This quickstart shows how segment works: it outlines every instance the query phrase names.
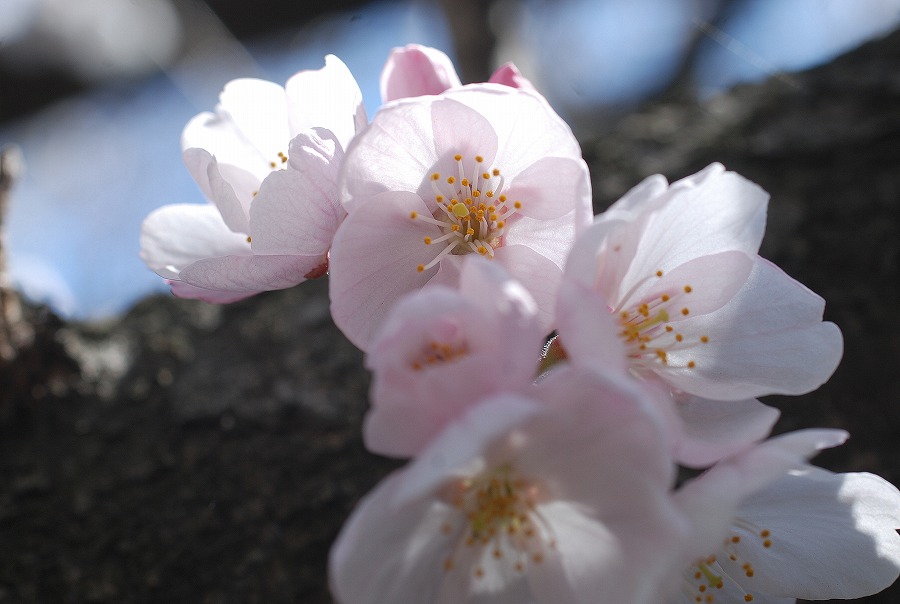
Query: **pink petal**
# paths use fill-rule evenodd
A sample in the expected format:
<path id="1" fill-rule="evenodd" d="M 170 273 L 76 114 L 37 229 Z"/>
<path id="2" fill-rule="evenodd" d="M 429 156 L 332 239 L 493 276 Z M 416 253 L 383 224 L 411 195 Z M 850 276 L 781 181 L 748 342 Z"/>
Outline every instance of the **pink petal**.
<path id="1" fill-rule="evenodd" d="M 199 287 L 216 290 L 253 293 L 291 287 L 306 280 L 306 275 L 319 267 L 326 259 L 320 256 L 299 256 L 245 255 L 209 258 L 197 261 L 183 269 L 179 276 L 183 282 Z"/>
<path id="2" fill-rule="evenodd" d="M 354 198 L 365 198 L 387 191 L 401 191 L 416 192 L 422 187 L 426 176 L 438 158 L 435 150 L 432 129 L 430 103 L 399 101 L 383 107 L 375 115 L 370 125 L 354 138 L 347 148 L 340 174 L 342 202 L 347 210 L 351 211 L 359 202 Z M 433 198 L 433 193 L 429 190 L 428 199 Z"/>
<path id="3" fill-rule="evenodd" d="M 497 141 L 491 124 L 480 114 L 461 103 L 441 98 L 426 97 L 396 101 L 382 108 L 375 116 L 369 127 L 358 135 L 350 145 L 341 169 L 342 203 L 350 212 L 368 197 L 387 190 L 416 192 L 433 210 L 435 194 L 431 177 L 437 172 L 441 181 L 450 176 L 458 178 L 459 168 L 454 156 L 459 154 L 465 157 L 469 167 L 475 165 L 474 158 L 481 154 L 486 166 L 491 165 L 497 149 Z"/>
<path id="4" fill-rule="evenodd" d="M 503 238 L 504 246 L 522 245 L 530 248 L 550 260 L 560 269 L 564 266 L 574 241 L 579 233 L 590 224 L 590 215 L 582 208 L 577 208 L 560 217 L 550 220 L 539 220 L 525 216 L 511 221 Z"/>
<path id="5" fill-rule="evenodd" d="M 438 286 L 431 286 L 403 297 L 394 307 L 372 341 L 365 362 L 373 373 L 373 384 L 370 396 L 372 406 L 365 420 L 364 433 L 367 449 L 380 454 L 405 457 L 416 455 L 451 421 L 458 418 L 463 411 L 482 398 L 500 392 L 524 391 L 531 384 L 536 355 L 542 341 L 542 334 L 520 314 L 515 298 L 503 291 L 504 282 L 499 281 L 478 292 L 478 297 L 495 301 L 495 307 L 485 308 L 458 291 Z M 449 345 L 460 349 L 459 356 L 427 364 L 423 354 L 433 344 Z"/>
<path id="6" fill-rule="evenodd" d="M 523 245 L 512 245 L 499 248 L 495 251 L 494 260 L 500 264 L 513 278 L 521 283 L 533 298 L 537 306 L 537 321 L 545 333 L 549 333 L 552 329 L 556 298 L 562 277 L 562 271 L 551 261 L 537 252 Z"/>
<path id="7" fill-rule="evenodd" d="M 298 134 L 292 142 L 288 169 L 274 172 L 263 182 L 250 210 L 250 230 L 254 253 L 261 254 L 302 255 L 324 257 L 330 248 L 335 232 L 346 213 L 338 201 L 337 171 L 341 157 L 340 148 L 334 140 L 325 141 L 314 131 Z M 329 131 L 318 131 L 324 135 L 331 136 Z"/>
<path id="8" fill-rule="evenodd" d="M 406 46 L 395 48 L 391 51 L 381 74 L 380 87 L 382 102 L 386 103 L 401 98 L 440 94 L 450 88 L 460 86 L 461 82 L 449 57 L 440 50 L 416 44 L 411 44 Z"/>
<path id="9" fill-rule="evenodd" d="M 285 85 L 288 107 L 288 117 L 290 125 L 290 136 L 296 136 L 302 130 L 317 127 L 325 128 L 334 133 L 342 148 L 346 148 L 353 136 L 366 125 L 367 119 L 360 89 L 351 72 L 339 58 L 328 54 L 325 58 L 325 65 L 322 69 L 301 71 L 290 78 Z"/>
<path id="10" fill-rule="evenodd" d="M 256 291 L 246 292 L 239 292 L 219 290 L 212 290 L 191 285 L 178 280 L 167 280 L 167 284 L 171 287 L 172 292 L 176 297 L 188 299 L 198 299 L 209 303 L 222 304 L 230 303 L 245 299 L 260 292 Z"/>
<path id="11" fill-rule="evenodd" d="M 479 155 L 483 157 L 485 166 L 494 165 L 498 143 L 494 125 L 480 113 L 455 100 L 440 98 L 431 104 L 431 128 L 433 135 L 435 150 L 438 160 L 425 176 L 429 176 L 436 171 L 454 176 L 458 175 L 458 166 L 454 156 L 460 154 L 474 165 L 474 158 Z M 423 197 L 430 199 L 433 195 L 429 182 L 428 189 L 419 192 Z"/>
<path id="12" fill-rule="evenodd" d="M 179 271 L 198 260 L 216 256 L 250 254 L 250 248 L 245 235 L 235 233 L 228 229 L 215 206 L 204 204 L 176 204 L 161 207 L 149 214 L 143 221 L 140 239 L 140 257 L 151 269 L 165 277 L 178 278 Z"/>
<path id="13" fill-rule="evenodd" d="M 581 284 L 570 280 L 564 280 L 560 288 L 556 308 L 556 317 L 555 326 L 558 331 L 562 345 L 572 362 L 589 367 L 606 367 L 618 369 L 624 372 L 627 367 L 625 347 L 622 339 L 619 335 L 620 328 L 609 312 L 607 302 L 598 292 L 588 289 Z"/>
<path id="14" fill-rule="evenodd" d="M 372 336 L 398 298 L 405 293 L 421 288 L 438 270 L 433 267 L 422 272 L 416 271 L 419 264 L 427 264 L 441 251 L 442 245 L 424 245 L 423 237 L 427 235 L 436 236 L 440 234 L 438 227 L 409 218 L 412 211 L 428 216 L 428 209 L 417 195 L 406 192 L 388 192 L 372 198 L 349 214 L 338 229 L 333 242 L 330 257 L 329 293 L 333 318 L 336 324 L 355 345 L 365 351 Z"/>
<path id="15" fill-rule="evenodd" d="M 499 67 L 489 78 L 488 82 L 500 84 L 515 88 L 535 90 L 535 88 L 529 80 L 523 76 L 516 66 L 512 62 L 507 62 Z"/>
<path id="16" fill-rule="evenodd" d="M 591 188 L 587 165 L 581 160 L 559 157 L 546 157 L 538 160 L 513 178 L 506 193 L 510 200 L 523 202 L 518 214 L 540 220 L 549 220 L 561 217 L 577 207 L 589 207 L 591 203 Z"/>
<path id="17" fill-rule="evenodd" d="M 699 257 L 689 261 L 660 276 L 647 275 L 645 287 L 638 287 L 633 295 L 626 300 L 619 299 L 615 301 L 617 309 L 637 306 L 639 302 L 657 301 L 663 295 L 671 296 L 668 306 L 669 320 L 673 326 L 683 330 L 685 321 L 693 317 L 708 314 L 721 308 L 731 301 L 746 282 L 754 265 L 754 259 L 740 251 L 730 251 Z"/>
<path id="18" fill-rule="evenodd" d="M 565 157 L 579 161 L 582 157 L 580 147 L 570 128 L 555 112 L 545 98 L 533 91 L 494 84 L 473 84 L 447 91 L 442 97 L 467 105 L 484 117 L 496 133 L 499 147 L 497 152 L 495 166 L 508 178 L 513 178 L 540 159 L 547 157 Z"/>

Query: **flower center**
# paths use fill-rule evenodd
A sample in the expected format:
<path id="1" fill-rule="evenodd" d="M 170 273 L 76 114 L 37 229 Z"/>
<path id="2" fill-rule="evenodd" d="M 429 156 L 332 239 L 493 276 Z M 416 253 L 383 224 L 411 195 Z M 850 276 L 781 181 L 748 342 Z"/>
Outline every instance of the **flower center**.
<path id="1" fill-rule="evenodd" d="M 435 258 L 426 264 L 418 264 L 417 269 L 420 273 L 438 264 L 442 258 L 448 254 L 460 255 L 474 252 L 487 257 L 493 257 L 495 249 L 499 247 L 509 219 L 522 208 L 521 201 L 510 201 L 503 192 L 504 180 L 499 169 L 486 166 L 482 156 L 476 155 L 468 165 L 461 154 L 456 154 L 457 171 L 456 175 L 434 172 L 429 177 L 437 208 L 432 216 L 424 216 L 415 212 L 410 213 L 410 219 L 437 226 L 441 232 L 437 237 L 427 236 L 423 238 L 425 245 L 445 243 L 445 246 Z"/>
<path id="2" fill-rule="evenodd" d="M 669 356 L 670 352 L 688 349 L 699 343 L 704 344 L 709 342 L 708 336 L 704 335 L 692 339 L 677 331 L 676 326 L 672 325 L 673 319 L 688 317 L 690 313 L 689 303 L 695 289 L 690 285 L 686 284 L 679 289 L 675 289 L 632 303 L 630 299 L 636 289 L 651 278 L 647 278 L 635 285 L 629 293 L 624 296 L 618 306 L 610 311 L 617 314 L 622 329 L 619 334 L 625 342 L 628 356 L 632 359 L 632 363 L 640 367 L 649 367 L 660 364 L 671 366 Z M 695 360 L 688 360 L 683 367 L 693 369 L 696 365 Z M 654 273 L 655 278 L 662 278 L 663 272 L 659 270 Z"/>
<path id="3" fill-rule="evenodd" d="M 414 370 L 421 370 L 427 367 L 442 363 L 451 362 L 468 354 L 468 348 L 464 341 L 458 344 L 434 341 L 431 341 L 426 344 L 415 358 L 409 363 Z"/>
<path id="4" fill-rule="evenodd" d="M 685 589 L 695 602 L 709 604 L 716 603 L 716 591 L 722 590 L 727 580 L 730 587 L 741 595 L 744 602 L 754 602 L 754 595 L 746 589 L 746 580 L 739 582 L 732 579 L 736 575 L 742 575 L 747 579 L 755 577 L 755 568 L 745 557 L 749 550 L 741 545 L 749 539 L 759 539 L 763 549 L 772 548 L 771 530 L 761 529 L 741 519 L 737 519 L 730 535 L 726 538 L 718 555 L 713 555 L 696 563 L 685 578 Z"/>
<path id="5" fill-rule="evenodd" d="M 273 171 L 280 166 L 286 164 L 288 161 L 288 156 L 283 151 L 279 151 L 277 155 L 277 159 L 269 162 L 269 166 Z"/>
<path id="6" fill-rule="evenodd" d="M 517 573 L 523 573 L 529 564 L 539 564 L 543 561 L 545 548 L 555 548 L 555 542 L 550 536 L 549 526 L 541 518 L 535 507 L 539 491 L 538 487 L 517 476 L 509 465 L 501 465 L 492 471 L 473 478 L 462 479 L 451 486 L 450 502 L 461 514 L 462 522 L 458 527 L 446 522 L 441 530 L 446 535 L 456 535 L 458 539 L 455 549 L 445 560 L 444 569 L 449 572 L 464 560 L 472 561 L 472 576 L 477 579 L 484 578 L 490 569 L 485 564 L 504 564 Z"/>

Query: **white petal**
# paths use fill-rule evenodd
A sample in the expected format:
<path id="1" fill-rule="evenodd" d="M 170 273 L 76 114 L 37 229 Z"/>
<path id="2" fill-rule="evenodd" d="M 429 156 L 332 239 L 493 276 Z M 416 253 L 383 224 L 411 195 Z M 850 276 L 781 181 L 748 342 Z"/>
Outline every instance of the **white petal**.
<path id="1" fill-rule="evenodd" d="M 803 470 L 809 467 L 806 460 L 820 450 L 839 445 L 845 441 L 849 434 L 841 430 L 808 429 L 788 433 L 768 440 L 746 451 L 722 460 L 703 474 L 680 487 L 674 496 L 676 502 L 693 523 L 692 539 L 684 545 L 684 566 L 689 566 L 696 559 L 704 558 L 718 550 L 731 524 L 738 507 L 746 498 L 771 484 L 793 469 Z"/>
<path id="2" fill-rule="evenodd" d="M 900 492 L 888 482 L 872 474 L 835 474 L 810 467 L 806 472 L 790 474 L 744 501 L 738 515 L 742 521 L 770 531 L 771 547 L 765 548 L 759 535 L 738 529 L 742 541 L 735 548 L 742 557 L 753 564 L 755 575 L 750 579 L 738 570 L 732 574 L 747 589 L 753 588 L 770 595 L 817 600 L 861 598 L 878 592 L 892 584 L 900 573 L 900 538 L 896 531 L 900 526 Z"/>
<path id="3" fill-rule="evenodd" d="M 351 211 L 358 203 L 356 198 L 365 198 L 387 191 L 400 191 L 415 192 L 419 190 L 431 168 L 438 159 L 434 145 L 430 103 L 398 101 L 381 108 L 367 127 L 355 137 L 346 149 L 346 155 L 342 165 L 339 180 L 342 184 L 341 199 L 347 210 Z M 429 192 L 429 199 L 434 195 Z"/>
<path id="4" fill-rule="evenodd" d="M 768 194 L 755 184 L 732 172 L 711 175 L 696 186 L 673 184 L 665 196 L 666 202 L 641 220 L 645 225 L 629 271 L 622 283 L 622 291 L 629 291 L 639 281 L 658 270 L 666 272 L 697 257 L 732 250 L 741 251 L 751 256 L 756 255 L 764 230 Z"/>
<path id="5" fill-rule="evenodd" d="M 290 78 L 286 83 L 285 90 L 288 101 L 288 110 L 291 136 L 295 136 L 302 130 L 317 127 L 326 128 L 334 133 L 342 148 L 346 149 L 351 139 L 366 124 L 367 120 L 361 92 L 355 79 L 344 63 L 335 55 L 326 55 L 325 66 L 318 70 L 301 71 Z"/>
<path id="6" fill-rule="evenodd" d="M 208 200 L 216 205 L 226 225 L 236 233 L 247 233 L 249 228 L 247 218 L 252 196 L 249 190 L 260 185 L 253 175 L 237 167 L 229 165 L 219 166 L 217 160 L 204 149 L 190 148 L 183 152 L 183 161 Z M 223 177 L 222 170 L 225 170 L 230 178 Z M 238 184 L 238 191 L 229 180 Z"/>
<path id="7" fill-rule="evenodd" d="M 220 94 L 220 109 L 229 115 L 244 138 L 250 142 L 260 153 L 263 157 L 273 161 L 277 160 L 279 152 L 286 153 L 290 137 L 287 98 L 284 88 L 272 82 L 250 78 L 229 81 Z"/>
<path id="8" fill-rule="evenodd" d="M 219 163 L 239 167 L 253 175 L 259 181 L 271 170 L 270 163 L 274 158 L 266 157 L 244 136 L 230 116 L 222 113 L 215 115 L 206 111 L 189 120 L 182 133 L 181 142 L 183 152 L 192 148 L 202 149 L 216 158 Z M 204 181 L 206 180 L 205 165 L 199 170 L 192 169 L 192 165 L 188 162 L 188 169 L 209 198 L 208 187 L 204 188 Z"/>
<path id="9" fill-rule="evenodd" d="M 763 440 L 770 432 L 780 414 L 778 410 L 763 404 L 754 399 L 727 402 L 710 400 L 691 396 L 676 399 L 676 409 L 682 421 L 684 439 L 676 454 L 679 462 L 690 467 L 708 467 L 718 460 L 739 452 L 755 442 Z"/>
<path id="10" fill-rule="evenodd" d="M 204 204 L 176 204 L 164 206 L 150 213 L 143 221 L 140 239 L 140 257 L 150 268 L 164 277 L 177 278 L 180 271 L 190 264 L 205 258 L 231 255 L 250 254 L 250 247 L 245 235 L 235 233 L 228 229 L 215 206 Z"/>
<path id="11" fill-rule="evenodd" d="M 800 394 L 811 391 L 826 381 L 840 361 L 843 349 L 841 333 L 834 324 L 821 322 L 824 303 L 820 298 L 767 261 L 757 258 L 748 281 L 730 303 L 716 312 L 682 321 L 678 329 L 708 336 L 710 342 L 670 356 L 674 365 L 684 365 L 689 360 L 695 360 L 695 369 L 679 372 L 667 372 L 665 379 L 676 387 L 707 398 L 727 400 L 774 394 Z"/>
<path id="12" fill-rule="evenodd" d="M 329 560 L 329 583 L 336 600 L 344 604 L 379 604 L 423 601 L 434 602 L 446 574 L 442 566 L 450 550 L 447 538 L 442 535 L 441 528 L 448 518 L 452 519 L 457 511 L 449 505 L 425 498 L 410 501 L 399 507 L 394 503 L 396 498 L 394 494 L 404 475 L 397 472 L 386 479 L 361 501 L 341 530 L 331 549 Z"/>

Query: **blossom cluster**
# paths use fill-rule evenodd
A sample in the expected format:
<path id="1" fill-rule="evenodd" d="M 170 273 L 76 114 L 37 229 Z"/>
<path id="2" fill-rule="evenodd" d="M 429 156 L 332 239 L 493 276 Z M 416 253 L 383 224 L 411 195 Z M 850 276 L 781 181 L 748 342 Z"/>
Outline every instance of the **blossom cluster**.
<path id="1" fill-rule="evenodd" d="M 605 211 L 593 216 L 590 174 L 573 132 L 514 65 L 504 65 L 485 83 L 462 85 L 448 56 L 436 49 L 413 45 L 393 50 L 381 75 L 382 105 L 369 121 L 351 71 L 333 55 L 320 70 L 299 72 L 283 86 L 248 78 L 227 83 L 215 111 L 192 119 L 183 132 L 183 160 L 209 203 L 164 206 L 144 220 L 141 257 L 179 296 L 223 303 L 327 275 L 333 321 L 365 355 L 372 383 L 362 439 L 373 453 L 410 460 L 362 499 L 330 551 L 329 582 L 340 603 L 789 603 L 798 599 L 859 598 L 893 584 L 900 570 L 900 491 L 868 472 L 837 474 L 809 465 L 809 457 L 848 438 L 840 429 L 808 429 L 769 437 L 779 412 L 756 399 L 762 395 L 810 393 L 829 378 L 842 357 L 842 333 L 823 318 L 824 300 L 758 255 L 769 197 L 759 186 L 717 164 L 671 184 L 659 175 L 645 179 Z"/>

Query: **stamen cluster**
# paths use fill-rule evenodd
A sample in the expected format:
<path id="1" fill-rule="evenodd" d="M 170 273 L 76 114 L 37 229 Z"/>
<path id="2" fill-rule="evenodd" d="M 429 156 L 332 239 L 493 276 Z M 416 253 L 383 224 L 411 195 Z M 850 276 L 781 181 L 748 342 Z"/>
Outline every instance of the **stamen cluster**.
<path id="1" fill-rule="evenodd" d="M 523 207 L 520 201 L 510 202 L 503 192 L 504 180 L 499 168 L 484 168 L 484 158 L 480 155 L 474 156 L 474 168 L 468 178 L 462 154 L 456 154 L 454 158 L 458 169 L 456 175 L 444 176 L 438 172 L 432 173 L 429 179 L 435 195 L 436 210 L 430 218 L 414 211 L 410 213 L 410 218 L 438 226 L 443 233 L 438 237 L 424 236 L 424 244 L 429 245 L 447 242 L 443 250 L 427 264 L 418 264 L 417 271 L 422 272 L 436 265 L 447 254 L 461 255 L 475 252 L 483 256 L 493 257 L 495 248 L 499 247 L 506 227 L 506 221 Z"/>

